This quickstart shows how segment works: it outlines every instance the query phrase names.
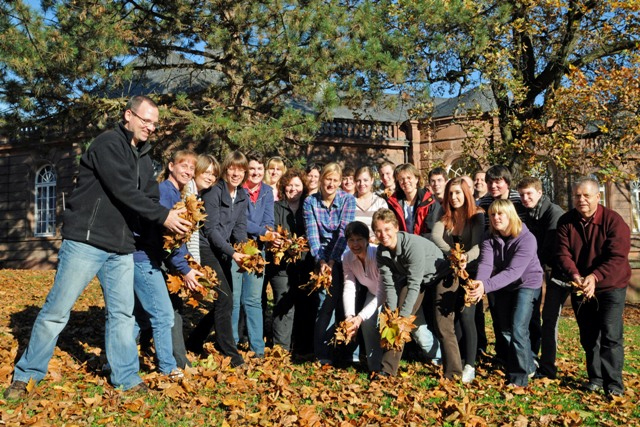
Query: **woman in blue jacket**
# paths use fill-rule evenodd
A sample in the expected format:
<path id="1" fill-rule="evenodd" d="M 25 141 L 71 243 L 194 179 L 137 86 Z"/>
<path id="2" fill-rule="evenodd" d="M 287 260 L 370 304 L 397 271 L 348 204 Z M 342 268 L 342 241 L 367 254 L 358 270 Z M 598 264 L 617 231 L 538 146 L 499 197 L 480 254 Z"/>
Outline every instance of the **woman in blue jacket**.
<path id="1" fill-rule="evenodd" d="M 486 293 L 494 292 L 497 316 L 493 319 L 496 330 L 496 341 L 501 340 L 508 350 L 506 364 L 507 377 L 511 386 L 519 387 L 528 386 L 528 379 L 535 374 L 535 368 L 529 335 L 529 324 L 535 303 L 540 298 L 543 274 L 537 255 L 537 245 L 535 237 L 520 220 L 512 202 L 507 199 L 498 199 L 491 204 L 488 210 L 490 236 L 482 243 L 476 280 L 472 282 L 479 286 L 469 294 L 478 301 Z"/>
<path id="2" fill-rule="evenodd" d="M 258 358 L 263 357 L 265 348 L 263 329 L 262 297 L 264 280 L 264 276 L 246 272 L 241 272 L 234 268 L 233 277 L 233 302 L 232 323 L 235 342 L 239 342 L 242 329 L 239 325 L 242 305 L 245 316 L 250 348 Z M 264 162 L 258 156 L 248 156 L 248 178 L 242 187 L 246 194 L 248 200 L 247 207 L 247 233 L 249 238 L 260 243 L 259 237 L 266 234 L 268 226 L 273 229 L 274 223 L 274 197 L 272 189 L 269 185 L 263 182 L 265 171 Z"/>
<path id="3" fill-rule="evenodd" d="M 187 341 L 187 349 L 200 354 L 204 342 L 214 325 L 217 346 L 222 354 L 230 357 L 232 366 L 244 365 L 244 360 L 238 352 L 232 329 L 231 318 L 233 299 L 230 285 L 233 268 L 237 268 L 247 255 L 234 251 L 233 243 L 247 241 L 247 220 L 246 216 L 248 199 L 241 186 L 247 178 L 248 164 L 246 157 L 237 150 L 226 156 L 221 167 L 221 176 L 214 186 L 202 195 L 207 216 L 201 229 L 200 254 L 202 265 L 209 266 L 216 272 L 219 280 L 218 296 L 213 305 L 213 309 L 199 322 Z"/>

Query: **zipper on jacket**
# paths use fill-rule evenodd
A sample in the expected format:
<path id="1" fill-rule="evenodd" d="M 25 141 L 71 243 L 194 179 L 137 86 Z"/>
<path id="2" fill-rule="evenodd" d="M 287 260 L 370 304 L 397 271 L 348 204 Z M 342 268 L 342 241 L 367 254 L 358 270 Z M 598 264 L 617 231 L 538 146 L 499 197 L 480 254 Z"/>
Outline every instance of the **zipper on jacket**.
<path id="1" fill-rule="evenodd" d="M 98 198 L 95 203 L 94 206 L 91 217 L 90 216 L 87 232 L 86 240 L 89 241 L 90 235 L 91 230 L 97 216 L 99 208 L 101 202 L 101 198 Z"/>

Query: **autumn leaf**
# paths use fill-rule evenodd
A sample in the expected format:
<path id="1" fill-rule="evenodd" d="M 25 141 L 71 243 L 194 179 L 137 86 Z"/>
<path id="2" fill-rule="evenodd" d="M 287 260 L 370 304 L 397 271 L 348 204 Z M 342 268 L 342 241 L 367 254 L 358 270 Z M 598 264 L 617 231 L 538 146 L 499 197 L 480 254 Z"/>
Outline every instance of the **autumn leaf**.
<path id="1" fill-rule="evenodd" d="M 262 253 L 258 246 L 257 242 L 254 240 L 248 240 L 245 242 L 233 244 L 235 251 L 249 256 L 242 259 L 240 266 L 240 271 L 251 273 L 259 277 L 264 274 L 264 270 L 267 263 L 262 255 Z"/>
<path id="2" fill-rule="evenodd" d="M 200 301 L 207 299 L 213 302 L 217 297 L 217 291 L 215 290 L 219 285 L 219 280 L 215 271 L 210 266 L 201 266 L 189 253 L 185 258 L 190 268 L 203 274 L 197 277 L 197 281 L 201 286 L 195 290 L 192 290 L 185 285 L 183 274 L 168 274 L 167 285 L 169 292 L 173 294 L 177 294 L 182 298 L 187 299 L 187 304 L 193 307 L 197 307 Z"/>
<path id="3" fill-rule="evenodd" d="M 416 328 L 414 322 L 417 316 L 413 315 L 404 317 L 399 315 L 399 308 L 391 311 L 388 306 L 384 306 L 381 311 L 379 317 L 379 330 L 381 338 L 381 344 L 382 348 L 387 350 L 402 351 L 405 344 L 411 340 L 411 331 Z"/>
<path id="4" fill-rule="evenodd" d="M 300 289 L 309 289 L 309 296 L 314 292 L 323 289 L 325 289 L 328 295 L 331 295 L 330 291 L 332 283 L 332 276 L 331 269 L 325 269 L 324 272 L 321 271 L 318 273 L 311 272 L 309 280 L 306 284 L 299 285 Z"/>
<path id="5" fill-rule="evenodd" d="M 163 247 L 165 250 L 170 252 L 175 249 L 179 248 L 190 240 L 193 233 L 197 231 L 202 226 L 202 222 L 207 216 L 204 212 L 204 202 L 199 200 L 195 195 L 191 194 L 186 196 L 184 200 L 176 203 L 171 210 L 178 210 L 186 208 L 186 211 L 179 215 L 182 218 L 188 220 L 191 224 L 186 233 L 182 234 L 175 233 L 168 230 L 165 233 L 163 237 L 164 242 Z"/>
<path id="6" fill-rule="evenodd" d="M 268 231 L 264 236 L 260 236 L 260 240 L 265 243 L 265 247 L 267 251 L 273 253 L 274 265 L 279 265 L 283 261 L 288 264 L 293 263 L 301 259 L 302 254 L 309 250 L 307 238 L 299 237 L 294 233 L 292 234 L 279 224 L 275 232 L 271 227 L 267 227 Z"/>
<path id="7" fill-rule="evenodd" d="M 334 346 L 347 344 L 352 341 L 355 335 L 349 336 L 348 332 L 354 321 L 350 319 L 348 320 L 343 320 L 336 326 L 334 335 L 329 342 L 329 344 Z"/>

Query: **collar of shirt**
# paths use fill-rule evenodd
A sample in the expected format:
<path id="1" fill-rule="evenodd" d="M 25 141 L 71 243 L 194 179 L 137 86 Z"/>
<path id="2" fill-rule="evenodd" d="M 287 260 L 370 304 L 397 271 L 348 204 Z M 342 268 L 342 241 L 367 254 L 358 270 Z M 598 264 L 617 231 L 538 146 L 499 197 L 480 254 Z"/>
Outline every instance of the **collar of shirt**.
<path id="1" fill-rule="evenodd" d="M 262 185 L 263 184 L 258 184 L 255 188 L 257 189 L 253 190 L 251 190 L 248 186 L 246 181 L 244 185 L 243 183 L 243 187 L 247 192 L 250 198 L 251 202 L 255 204 L 257 201 L 259 197 Z"/>

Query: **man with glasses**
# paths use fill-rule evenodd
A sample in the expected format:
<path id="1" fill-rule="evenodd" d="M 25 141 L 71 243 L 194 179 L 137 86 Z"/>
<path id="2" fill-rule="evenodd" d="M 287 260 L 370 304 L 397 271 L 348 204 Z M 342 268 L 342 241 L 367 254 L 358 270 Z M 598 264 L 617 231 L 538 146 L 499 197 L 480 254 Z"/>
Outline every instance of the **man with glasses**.
<path id="1" fill-rule="evenodd" d="M 132 229 L 141 219 L 162 225 L 176 233 L 185 233 L 190 223 L 178 216 L 185 210 L 169 210 L 158 204 L 159 194 L 149 153 L 151 149 L 149 138 L 155 130 L 158 119 L 158 108 L 152 100 L 144 96 L 135 96 L 128 102 L 121 122 L 114 129 L 104 132 L 93 141 L 81 158 L 76 187 L 67 202 L 62 230 L 63 241 L 58 256 L 58 266 L 54 283 L 34 324 L 28 346 L 16 365 L 12 385 L 3 393 L 6 399 L 24 398 L 27 394 L 29 381 L 38 382 L 45 377 L 59 335 L 68 321 L 71 309 L 93 277 L 98 276 L 104 296 L 106 318 L 105 333 L 106 355 L 111 368 L 111 383 L 122 390 L 144 391 L 148 389 L 138 374 L 139 367 L 138 353 L 134 335 L 133 253 L 135 249 Z"/>
<path id="2" fill-rule="evenodd" d="M 557 261 L 557 275 L 580 285 L 582 291 L 572 293 L 571 300 L 580 333 L 580 341 L 586 355 L 588 382 L 584 387 L 590 391 L 604 391 L 608 397 L 622 396 L 624 392 L 622 373 L 624 358 L 623 317 L 627 288 L 631 277 L 631 270 L 629 262 L 630 242 L 630 229 L 618 213 L 599 204 L 600 199 L 599 184 L 595 179 L 587 177 L 578 180 L 573 186 L 573 209 L 558 219 L 555 257 Z"/>

